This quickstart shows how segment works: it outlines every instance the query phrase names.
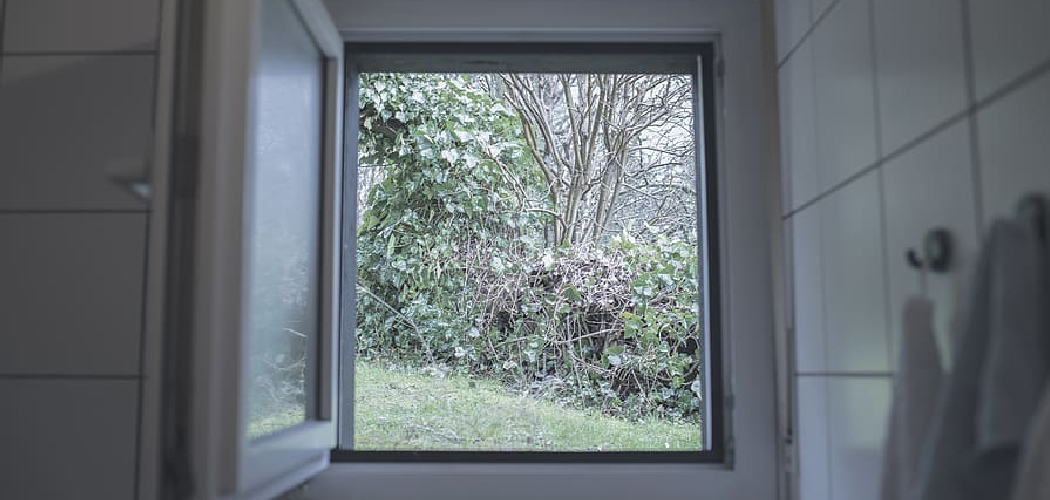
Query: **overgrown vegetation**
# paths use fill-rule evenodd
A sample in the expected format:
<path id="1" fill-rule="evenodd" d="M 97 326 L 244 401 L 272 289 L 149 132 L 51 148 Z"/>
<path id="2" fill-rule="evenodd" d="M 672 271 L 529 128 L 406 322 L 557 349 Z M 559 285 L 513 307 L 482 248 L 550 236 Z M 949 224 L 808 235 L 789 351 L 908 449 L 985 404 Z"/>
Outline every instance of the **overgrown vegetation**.
<path id="1" fill-rule="evenodd" d="M 590 76 L 474 78 L 450 75 L 364 75 L 361 84 L 361 184 L 368 196 L 362 200 L 358 236 L 358 356 L 411 370 L 460 373 L 497 380 L 510 389 L 635 420 L 660 418 L 698 422 L 702 405 L 698 282 L 691 135 L 681 132 L 684 106 L 688 105 L 687 79 L 675 76 Z"/>

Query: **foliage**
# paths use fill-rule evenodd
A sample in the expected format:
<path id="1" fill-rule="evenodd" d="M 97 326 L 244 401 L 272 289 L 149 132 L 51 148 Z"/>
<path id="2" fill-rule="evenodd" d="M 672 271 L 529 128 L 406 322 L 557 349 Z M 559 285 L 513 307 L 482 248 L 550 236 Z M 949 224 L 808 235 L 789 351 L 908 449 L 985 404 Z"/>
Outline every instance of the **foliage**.
<path id="1" fill-rule="evenodd" d="M 660 235 L 642 241 L 625 233 L 605 242 L 551 247 L 546 232 L 557 215 L 547 195 L 552 189 L 523 135 L 521 120 L 498 100 L 467 77 L 444 75 L 366 75 L 361 82 L 361 164 L 383 164 L 383 174 L 370 186 L 358 233 L 358 354 L 436 372 L 459 371 L 496 378 L 516 389 L 638 420 L 658 416 L 698 419 L 701 398 L 696 246 Z"/>
<path id="2" fill-rule="evenodd" d="M 542 213 L 529 211 L 521 204 L 520 193 L 536 188 L 519 142 L 512 140 L 521 130 L 516 118 L 489 95 L 468 85 L 463 77 L 426 75 L 365 75 L 361 84 L 362 163 L 378 157 L 391 164 L 384 179 L 371 188 L 358 235 L 359 269 L 359 348 L 364 352 L 380 351 L 392 354 L 421 353 L 426 363 L 462 358 L 461 340 L 476 337 L 484 309 L 476 295 L 463 292 L 478 289 L 480 277 L 503 269 L 536 244 L 522 228 L 536 225 Z"/>

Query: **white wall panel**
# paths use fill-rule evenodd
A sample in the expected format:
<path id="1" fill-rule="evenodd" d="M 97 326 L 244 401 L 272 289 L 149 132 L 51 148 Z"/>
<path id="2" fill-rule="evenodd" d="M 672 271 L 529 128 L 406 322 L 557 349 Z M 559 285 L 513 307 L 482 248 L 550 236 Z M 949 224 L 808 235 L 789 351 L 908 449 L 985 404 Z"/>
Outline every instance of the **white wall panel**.
<path id="1" fill-rule="evenodd" d="M 792 249 L 793 284 L 796 354 L 796 369 L 801 372 L 821 372 L 827 370 L 827 340 L 825 333 L 823 285 L 824 280 L 821 244 L 821 208 L 819 203 L 796 214 L 787 222 L 791 225 L 792 237 L 789 241 Z"/>
<path id="2" fill-rule="evenodd" d="M 894 151 L 967 107 L 966 82 L 963 44 L 962 8 L 959 0 L 878 0 L 873 2 L 875 17 L 875 32 L 882 144 L 884 155 Z"/>
<path id="3" fill-rule="evenodd" d="M 94 380 L 0 380 L 0 400 L 4 401 L 4 410 L 0 414 L 0 499 L 84 499 L 129 500 L 134 498 L 136 421 L 138 383 L 134 381 Z"/>
<path id="4" fill-rule="evenodd" d="M 156 46 L 159 0 L 7 0 L 6 13 L 7 20 L 4 35 L 4 52 L 82 52 L 144 50 L 153 50 Z"/>
<path id="5" fill-rule="evenodd" d="M 814 199 L 820 193 L 820 185 L 818 177 L 814 77 L 812 43 L 807 40 L 779 70 L 781 118 L 781 149 L 784 185 L 784 210 L 790 211 Z"/>
<path id="6" fill-rule="evenodd" d="M 4 243 L 0 248 L 0 332 L 0 374 L 91 375 L 137 375 L 139 371 L 139 348 L 146 227 L 146 214 L 16 214 L 0 214 L 0 230 Z"/>
<path id="7" fill-rule="evenodd" d="M 1050 2 L 1043 0 L 965 0 L 969 2 L 977 98 L 982 99 L 1038 65 L 1050 60 L 1050 32 L 1047 28 L 1047 21 L 1050 17 Z"/>
<path id="8" fill-rule="evenodd" d="M 900 335 L 904 302 L 911 296 L 925 295 L 935 303 L 935 328 L 945 364 L 950 358 L 951 318 L 956 307 L 960 288 L 971 270 L 976 255 L 978 242 L 976 205 L 974 198 L 973 164 L 970 155 L 970 134 L 967 122 L 963 121 L 942 132 L 886 165 L 884 171 L 890 301 L 891 305 L 891 328 L 895 347 Z M 925 273 L 925 290 L 923 286 L 923 274 L 906 264 L 905 253 L 911 247 L 921 252 L 925 234 L 933 228 L 947 228 L 953 236 L 953 269 L 947 273 Z M 899 347 L 893 348 L 894 358 Z"/>
<path id="9" fill-rule="evenodd" d="M 989 222 L 995 217 L 1012 214 L 1020 198 L 1029 192 L 1039 192 L 1050 198 L 1050 143 L 1047 132 L 1050 128 L 1050 74 L 1046 74 L 1036 80 L 978 113 L 981 161 L 982 171 L 981 175 L 985 222 Z"/>
<path id="10" fill-rule="evenodd" d="M 826 350 L 828 370 L 837 372 L 882 371 L 888 370 L 889 339 L 885 298 L 885 282 L 883 260 L 883 244 L 877 173 L 870 173 L 821 201 L 821 259 L 823 266 Z"/>
<path id="11" fill-rule="evenodd" d="M 810 0 L 778 0 L 774 2 L 775 8 L 775 19 L 777 47 L 777 60 L 782 61 L 791 49 L 796 46 L 811 25 L 811 11 Z"/>
<path id="12" fill-rule="evenodd" d="M 829 500 L 831 492 L 830 463 L 829 453 L 830 449 L 828 426 L 828 377 L 815 376 L 811 377 L 797 377 L 798 418 L 799 490 L 800 500 Z"/>
<path id="13" fill-rule="evenodd" d="M 819 178 L 822 190 L 826 190 L 846 180 L 863 168 L 872 165 L 876 159 L 875 102 L 873 63 L 872 59 L 868 5 L 867 0 L 841 0 L 816 28 L 812 36 L 814 51 Z"/>
<path id="14" fill-rule="evenodd" d="M 153 55 L 127 56 L 4 56 L 0 79 L 0 176 L 0 209 L 136 209 L 145 207 L 145 203 L 112 181 L 113 162 L 147 162 L 152 140 Z"/>
<path id="15" fill-rule="evenodd" d="M 828 460 L 830 464 L 831 496 L 834 500 L 875 500 L 879 498 L 879 483 L 881 476 L 882 454 L 892 383 L 890 378 L 857 378 L 836 377 L 827 379 L 828 397 L 828 423 L 830 432 Z"/>

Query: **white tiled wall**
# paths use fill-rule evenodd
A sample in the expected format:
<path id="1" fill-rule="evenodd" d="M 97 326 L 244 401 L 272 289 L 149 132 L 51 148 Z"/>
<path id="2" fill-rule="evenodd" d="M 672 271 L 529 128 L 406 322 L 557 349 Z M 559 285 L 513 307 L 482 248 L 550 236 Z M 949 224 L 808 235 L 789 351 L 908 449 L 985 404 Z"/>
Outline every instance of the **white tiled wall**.
<path id="1" fill-rule="evenodd" d="M 824 292 L 825 328 L 823 342 L 827 358 L 824 363 L 830 372 L 886 371 L 888 367 L 888 338 L 885 334 L 886 324 L 885 288 L 881 236 L 882 217 L 879 208 L 879 196 L 877 173 L 868 173 L 853 183 L 831 194 L 820 203 L 821 227 L 821 257 Z"/>
<path id="2" fill-rule="evenodd" d="M 978 99 L 982 99 L 999 90 L 1016 78 L 1040 65 L 1045 65 L 1050 51 L 1050 30 L 1046 29 L 1046 19 L 1050 19 L 1050 2 L 1039 0 L 968 0 L 970 14 L 976 91 Z"/>
<path id="3" fill-rule="evenodd" d="M 775 2 L 776 16 L 779 21 L 776 26 L 777 52 L 778 61 L 784 59 L 788 53 L 799 41 L 811 25 L 812 14 L 810 0 L 784 0 Z"/>
<path id="4" fill-rule="evenodd" d="M 908 297 L 924 293 L 936 303 L 935 328 L 942 345 L 948 345 L 952 313 L 959 299 L 958 295 L 977 250 L 978 241 L 976 209 L 968 122 L 962 121 L 942 131 L 920 145 L 887 163 L 883 168 L 885 184 L 885 210 L 887 225 L 887 248 L 891 250 L 888 272 L 893 354 L 897 354 L 903 304 Z M 925 232 L 934 227 L 951 230 L 956 251 L 954 262 L 956 271 L 944 274 L 934 273 L 921 274 L 902 264 L 906 248 L 920 248 Z M 950 361 L 947 350 L 942 353 L 943 363 Z"/>
<path id="5" fill-rule="evenodd" d="M 959 0 L 879 0 L 873 2 L 875 18 L 875 30 L 882 143 L 884 153 L 889 153 L 898 149 L 951 116 L 965 109 L 967 101 L 965 75 L 962 11 L 959 7 Z"/>
<path id="6" fill-rule="evenodd" d="M 0 498 L 69 499 L 74 498 L 137 499 L 136 483 L 140 404 L 142 312 L 149 205 L 114 182 L 112 176 L 128 176 L 128 165 L 148 165 L 152 140 L 159 0 L 0 0 L 0 242 L 0 400 L 5 401 L 0 423 Z"/>
<path id="7" fill-rule="evenodd" d="M 5 411 L 0 412 L 0 468 L 3 472 L 0 493 L 4 499 L 122 499 L 135 498 L 134 490 L 137 422 L 137 400 L 138 382 L 134 380 L 110 380 L 104 381 L 56 379 L 30 380 L 0 380 L 0 397 L 5 403 Z"/>
<path id="8" fill-rule="evenodd" d="M 977 114 L 982 171 L 981 191 L 986 221 L 1008 212 L 1014 208 L 1019 193 L 1029 190 L 1050 191 L 1050 83 L 1049 72 L 1024 87 L 983 109 Z"/>
<path id="9" fill-rule="evenodd" d="M 1009 214 L 1023 194 L 1036 190 L 1050 196 L 1050 45 L 1050 31 L 1042 27 L 1050 16 L 1050 4 L 1033 0 L 1000 1 L 988 0 L 810 0 L 811 25 L 799 26 L 799 5 L 777 1 L 780 109 L 785 231 L 788 241 L 795 339 L 800 499 L 807 500 L 861 500 L 877 498 L 878 471 L 903 301 L 922 292 L 935 301 L 938 335 L 946 362 L 952 349 L 949 327 L 958 292 L 968 276 L 983 228 L 995 217 Z M 955 241 L 954 268 L 948 273 L 922 275 L 904 262 L 906 249 L 919 247 L 927 230 L 949 228 Z"/>
<path id="10" fill-rule="evenodd" d="M 817 156 L 814 77 L 812 42 L 807 41 L 799 46 L 791 58 L 783 66 L 779 85 L 780 93 L 783 97 L 781 102 L 785 112 L 781 114 L 781 125 L 785 139 L 781 150 L 785 165 L 791 165 L 791 175 L 785 178 L 785 190 L 783 198 L 786 209 L 794 209 L 814 199 L 820 190 L 817 165 Z"/>
<path id="11" fill-rule="evenodd" d="M 152 97 L 154 57 L 149 55 L 4 55 L 0 86 L 0 157 L 4 167 L 0 172 L 0 209 L 144 209 L 144 203 L 111 179 L 110 175 L 118 175 L 113 162 L 146 162 L 151 142 Z M 8 21 L 18 20 L 8 12 Z"/>
<path id="12" fill-rule="evenodd" d="M 840 0 L 812 35 L 815 73 L 817 152 L 818 176 L 822 190 L 830 189 L 873 163 L 876 157 L 875 104 L 872 54 L 867 0 Z"/>

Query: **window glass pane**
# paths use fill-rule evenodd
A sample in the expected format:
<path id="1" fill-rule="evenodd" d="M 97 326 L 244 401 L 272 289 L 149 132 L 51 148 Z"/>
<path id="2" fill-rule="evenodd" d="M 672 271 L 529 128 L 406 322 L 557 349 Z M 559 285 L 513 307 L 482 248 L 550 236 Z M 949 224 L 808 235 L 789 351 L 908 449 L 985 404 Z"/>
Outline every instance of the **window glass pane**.
<path id="1" fill-rule="evenodd" d="M 314 388 L 316 381 L 316 346 L 319 323 L 321 192 L 322 58 L 310 35 L 287 0 L 264 2 L 261 47 L 257 62 L 254 128 L 254 167 L 250 172 L 250 221 L 247 324 L 248 328 L 248 435 L 255 438 L 312 418 Z"/>
<path id="2" fill-rule="evenodd" d="M 364 74 L 360 83 L 360 140 L 358 173 L 357 308 L 353 447 L 358 450 L 635 451 L 695 451 L 703 449 L 704 364 L 700 245 L 698 231 L 696 138 L 693 127 L 694 81 L 690 75 L 580 74 Z"/>

